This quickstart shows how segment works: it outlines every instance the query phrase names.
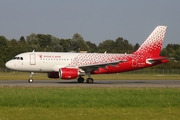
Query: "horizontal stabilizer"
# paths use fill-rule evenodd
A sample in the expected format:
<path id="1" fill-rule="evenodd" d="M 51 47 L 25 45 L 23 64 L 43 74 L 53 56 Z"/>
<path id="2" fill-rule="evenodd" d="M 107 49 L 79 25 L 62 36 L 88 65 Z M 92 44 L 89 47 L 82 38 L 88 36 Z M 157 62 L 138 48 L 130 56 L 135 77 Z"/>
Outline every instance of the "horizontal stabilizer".
<path id="1" fill-rule="evenodd" d="M 166 57 L 157 57 L 153 58 L 150 58 L 146 59 L 146 63 L 148 64 L 152 64 L 159 61 L 159 62 L 163 61 L 165 62 L 166 61 L 168 62 L 170 60 Z M 165 61 L 164 61 L 164 60 L 165 60 Z"/>

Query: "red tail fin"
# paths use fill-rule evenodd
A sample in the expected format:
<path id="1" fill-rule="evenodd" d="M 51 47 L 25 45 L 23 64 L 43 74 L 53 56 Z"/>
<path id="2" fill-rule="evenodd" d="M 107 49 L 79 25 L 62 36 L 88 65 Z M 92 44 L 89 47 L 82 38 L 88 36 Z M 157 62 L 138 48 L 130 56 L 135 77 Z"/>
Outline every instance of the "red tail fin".
<path id="1" fill-rule="evenodd" d="M 142 45 L 141 45 L 137 51 L 132 54 L 151 54 L 153 56 L 159 56 L 162 46 L 162 42 L 163 42 L 167 26 L 157 26 L 154 30 Z"/>

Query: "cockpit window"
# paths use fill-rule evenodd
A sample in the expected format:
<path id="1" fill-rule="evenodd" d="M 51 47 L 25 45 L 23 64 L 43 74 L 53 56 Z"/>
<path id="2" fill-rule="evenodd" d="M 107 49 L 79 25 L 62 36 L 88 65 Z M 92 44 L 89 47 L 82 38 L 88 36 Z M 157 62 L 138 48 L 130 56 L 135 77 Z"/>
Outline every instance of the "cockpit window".
<path id="1" fill-rule="evenodd" d="M 14 57 L 13 60 L 23 60 L 23 57 Z"/>

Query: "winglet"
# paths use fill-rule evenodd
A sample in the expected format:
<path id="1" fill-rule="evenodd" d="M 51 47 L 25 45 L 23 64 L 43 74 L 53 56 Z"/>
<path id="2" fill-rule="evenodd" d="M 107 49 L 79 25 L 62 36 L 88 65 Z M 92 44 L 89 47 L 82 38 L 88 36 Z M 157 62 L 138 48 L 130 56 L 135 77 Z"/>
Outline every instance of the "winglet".
<path id="1" fill-rule="evenodd" d="M 162 46 L 162 45 L 164 38 L 167 26 L 157 26 L 154 30 L 139 48 L 136 52 L 132 53 L 135 54 L 151 54 L 153 56 L 159 56 Z"/>

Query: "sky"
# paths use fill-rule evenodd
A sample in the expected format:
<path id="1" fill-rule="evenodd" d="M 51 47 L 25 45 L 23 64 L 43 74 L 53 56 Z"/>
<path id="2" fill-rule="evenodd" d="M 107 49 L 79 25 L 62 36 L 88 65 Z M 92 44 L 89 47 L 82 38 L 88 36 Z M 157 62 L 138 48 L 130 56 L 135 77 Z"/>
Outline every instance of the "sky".
<path id="1" fill-rule="evenodd" d="M 0 35 L 4 36 L 10 40 L 14 38 L 18 40 L 22 36 L 26 37 L 32 33 L 39 34 L 49 34 L 58 38 L 62 38 L 67 39 L 72 38 L 75 33 L 79 34 L 83 37 L 85 41 L 90 41 L 97 44 L 106 40 L 115 40 L 119 37 L 123 37 L 123 38 L 128 40 L 131 44 L 135 45 L 137 42 L 141 45 L 144 41 L 155 28 L 155 27 L 159 25 L 163 25 L 167 26 L 167 29 L 163 45 L 164 48 L 168 44 L 180 44 L 180 0 L 0 0 Z"/>

